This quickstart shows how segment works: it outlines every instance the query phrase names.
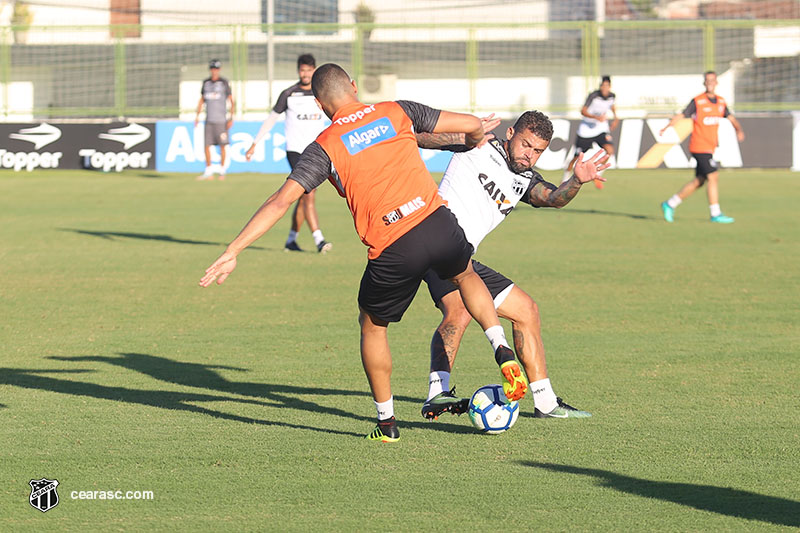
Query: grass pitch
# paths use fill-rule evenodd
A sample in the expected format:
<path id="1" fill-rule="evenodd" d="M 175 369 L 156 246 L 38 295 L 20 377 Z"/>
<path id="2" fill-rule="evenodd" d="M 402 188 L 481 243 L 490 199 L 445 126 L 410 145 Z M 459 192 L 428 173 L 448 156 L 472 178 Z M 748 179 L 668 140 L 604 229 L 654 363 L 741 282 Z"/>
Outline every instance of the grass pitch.
<path id="1" fill-rule="evenodd" d="M 683 203 L 673 225 L 662 221 L 658 204 L 691 177 L 688 171 L 612 171 L 603 192 L 589 185 L 565 210 L 535 210 L 522 205 L 480 247 L 478 258 L 512 278 L 540 303 L 551 380 L 559 396 L 595 415 L 587 420 L 532 419 L 533 402 L 526 397 L 517 426 L 501 436 L 478 435 L 464 415 L 426 424 L 418 413 L 427 390 L 428 343 L 440 316 L 423 288 L 401 323 L 390 326 L 395 404 L 402 438 L 395 446 L 364 441 L 375 414 L 359 358 L 356 295 L 367 252 L 355 235 L 345 203 L 326 185 L 317 193 L 320 218 L 333 253 L 286 254 L 282 250 L 289 219 L 241 255 L 238 269 L 223 286 L 200 289 L 196 282 L 259 205 L 282 182 L 283 176 L 233 175 L 226 182 L 200 183 L 183 174 L 70 172 L 4 173 L 0 177 L 1 339 L 0 392 L 0 530 L 346 531 L 609 530 L 776 530 L 800 527 L 800 417 L 797 400 L 800 381 L 799 175 L 782 171 L 722 171 L 722 206 L 737 222 L 729 226 L 710 225 L 703 191 Z M 465 337 L 452 379 L 462 396 L 500 378 L 481 330 L 473 324 Z M 29 505 L 30 479 L 58 479 L 60 503 L 44 515 Z M 77 500 L 72 491 L 153 491 L 154 500 Z M 306 227 L 299 244 L 314 249 Z"/>

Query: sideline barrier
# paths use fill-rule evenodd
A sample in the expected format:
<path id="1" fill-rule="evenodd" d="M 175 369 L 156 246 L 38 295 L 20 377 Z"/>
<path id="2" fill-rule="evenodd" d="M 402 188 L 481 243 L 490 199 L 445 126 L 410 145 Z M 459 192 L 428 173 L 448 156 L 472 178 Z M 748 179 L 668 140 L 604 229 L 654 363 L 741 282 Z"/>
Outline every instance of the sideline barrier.
<path id="1" fill-rule="evenodd" d="M 45 169 L 87 169 L 105 172 L 117 172 L 128 169 L 148 169 L 163 172 L 201 173 L 205 165 L 203 126 L 184 121 L 161 121 L 154 123 L 63 124 L 50 122 L 34 123 L 0 123 L 0 169 L 18 171 Z M 800 171 L 800 113 L 766 117 L 738 117 L 747 138 L 739 144 L 729 121 L 721 121 L 719 132 L 720 145 L 714 155 L 724 168 L 790 168 Z M 619 128 L 613 132 L 615 152 L 614 167 L 623 169 L 672 168 L 689 168 L 695 164 L 688 151 L 689 125 L 668 130 L 662 138 L 657 135 L 669 118 L 623 119 Z M 289 174 L 285 150 L 284 122 L 278 122 L 268 136 L 257 145 L 253 158 L 247 163 L 245 154 L 260 128 L 261 121 L 236 121 L 229 133 L 227 173 L 251 172 Z M 541 170 L 559 170 L 573 157 L 575 135 L 579 120 L 553 118 L 554 136 L 548 149 L 540 158 L 536 166 Z M 420 150 L 430 172 L 444 172 L 450 158 L 450 153 Z M 514 121 L 503 121 L 495 131 L 501 138 Z M 212 162 L 219 163 L 218 149 L 212 148 Z"/>

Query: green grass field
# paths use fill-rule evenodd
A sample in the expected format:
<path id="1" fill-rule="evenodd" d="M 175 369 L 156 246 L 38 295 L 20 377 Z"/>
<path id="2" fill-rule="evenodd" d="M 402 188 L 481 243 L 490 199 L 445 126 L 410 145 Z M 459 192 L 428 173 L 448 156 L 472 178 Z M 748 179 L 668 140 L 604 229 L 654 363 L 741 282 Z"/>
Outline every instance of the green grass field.
<path id="1" fill-rule="evenodd" d="M 564 210 L 535 210 L 522 205 L 482 246 L 477 257 L 512 278 L 540 303 L 551 380 L 558 395 L 595 416 L 585 420 L 532 419 L 533 401 L 526 397 L 517 426 L 501 436 L 479 435 L 464 415 L 426 423 L 419 414 L 427 390 L 428 344 L 440 317 L 423 286 L 403 321 L 388 330 L 394 358 L 393 385 L 402 438 L 395 446 L 366 442 L 375 414 L 359 358 L 356 295 L 367 252 L 355 235 L 346 205 L 327 184 L 317 194 L 323 230 L 335 248 L 329 255 L 283 253 L 288 218 L 241 256 L 238 269 L 223 286 L 200 289 L 196 282 L 283 176 L 233 175 L 225 182 L 199 183 L 186 174 L 48 172 L 0 174 L 1 338 L 0 395 L 0 531 L 170 530 L 175 531 L 462 531 L 539 530 L 667 531 L 772 530 L 800 528 L 800 302 L 800 174 L 781 171 L 722 171 L 722 206 L 737 222 L 729 226 L 710 225 L 704 193 L 698 193 L 678 209 L 676 224 L 663 223 L 658 205 L 691 176 L 687 171 L 612 171 L 603 192 L 589 186 Z M 469 327 L 452 379 L 462 396 L 500 378 L 480 327 Z M 44 514 L 29 505 L 30 479 L 58 479 L 59 505 Z M 154 491 L 154 500 L 76 500 L 72 491 Z M 313 249 L 309 232 L 303 228 L 300 245 Z"/>

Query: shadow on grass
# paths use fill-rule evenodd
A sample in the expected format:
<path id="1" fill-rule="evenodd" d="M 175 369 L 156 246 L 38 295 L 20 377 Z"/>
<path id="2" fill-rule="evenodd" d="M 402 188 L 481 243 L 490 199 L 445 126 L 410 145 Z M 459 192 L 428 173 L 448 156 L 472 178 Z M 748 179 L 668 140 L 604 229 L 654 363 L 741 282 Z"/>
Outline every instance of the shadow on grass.
<path id="1" fill-rule="evenodd" d="M 562 213 L 570 214 L 568 213 L 584 214 L 610 216 L 623 217 L 638 220 L 662 220 L 662 217 L 636 214 L 630 213 L 608 211 L 592 209 L 580 209 L 566 208 L 557 212 Z"/>
<path id="2" fill-rule="evenodd" d="M 697 509 L 734 517 L 793 527 L 800 527 L 800 502 L 736 489 L 704 485 L 647 480 L 628 476 L 604 470 L 530 461 L 520 461 L 521 465 L 559 472 L 594 477 L 600 486 L 612 488 L 624 493 L 676 503 Z"/>
<path id="3" fill-rule="evenodd" d="M 221 376 L 216 370 L 247 371 L 237 367 L 188 363 L 146 354 L 123 353 L 116 356 L 103 356 L 49 357 L 53 360 L 75 362 L 94 362 L 114 365 L 144 374 L 154 379 L 172 384 L 249 397 L 254 399 L 238 398 L 227 395 L 157 390 L 142 390 L 61 379 L 39 374 L 66 374 L 91 373 L 95 370 L 45 370 L 0 368 L 0 383 L 32 389 L 38 389 L 68 394 L 203 414 L 223 419 L 248 423 L 310 430 L 362 438 L 363 434 L 270 420 L 245 417 L 194 405 L 203 402 L 230 402 L 319 413 L 360 421 L 372 424 L 375 418 L 359 415 L 336 407 L 321 405 L 306 398 L 318 396 L 360 396 L 371 400 L 371 395 L 365 391 L 355 391 L 327 388 L 303 387 L 281 384 L 254 383 L 230 381 Z M 400 421 L 400 426 L 454 433 L 472 433 L 472 426 L 436 423 Z M 421 405 L 419 398 L 395 397 L 397 401 L 408 401 Z"/>
<path id="4" fill-rule="evenodd" d="M 108 240 L 115 240 L 119 238 L 160 241 L 181 244 L 187 244 L 209 246 L 225 246 L 227 243 L 176 238 L 170 235 L 139 233 L 129 232 L 95 231 L 66 228 L 60 228 L 61 231 L 67 231 L 79 234 L 102 238 Z M 263 250 L 266 248 L 255 246 L 251 246 L 248 248 L 259 250 Z"/>
<path id="5" fill-rule="evenodd" d="M 194 405 L 194 403 L 211 402 L 232 402 L 244 404 L 281 407 L 283 405 L 255 400 L 234 398 L 227 396 L 154 390 L 140 390 L 50 377 L 49 374 L 64 375 L 84 374 L 95 372 L 91 370 L 37 369 L 0 368 L 0 383 L 23 388 L 55 392 L 77 396 L 88 397 L 174 410 L 208 415 L 217 418 L 245 423 L 301 429 L 351 436 L 363 436 L 356 433 L 274 421 L 264 420 L 241 416 Z"/>
<path id="6" fill-rule="evenodd" d="M 164 175 L 159 173 L 153 172 L 139 172 L 134 175 L 137 177 L 149 179 L 164 179 L 167 177 Z"/>

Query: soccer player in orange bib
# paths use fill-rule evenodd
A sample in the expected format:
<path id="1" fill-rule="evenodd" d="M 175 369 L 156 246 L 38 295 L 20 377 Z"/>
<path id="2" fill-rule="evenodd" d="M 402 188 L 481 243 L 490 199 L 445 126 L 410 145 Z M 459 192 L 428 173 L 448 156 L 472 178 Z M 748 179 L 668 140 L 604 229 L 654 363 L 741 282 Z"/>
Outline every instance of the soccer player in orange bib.
<path id="1" fill-rule="evenodd" d="M 427 270 L 431 269 L 443 279 L 449 279 L 457 286 L 467 309 L 485 331 L 503 375 L 506 395 L 513 400 L 522 399 L 527 388 L 527 382 L 504 335 L 490 293 L 471 265 L 472 248 L 452 213 L 448 210 L 419 154 L 415 132 L 441 132 L 464 133 L 468 147 L 479 146 L 486 142 L 482 121 L 471 115 L 441 111 L 410 101 L 384 102 L 368 106 L 358 100 L 356 85 L 342 68 L 333 63 L 318 67 L 312 78 L 313 93 L 324 113 L 333 121 L 307 148 L 286 181 L 259 209 L 226 250 L 207 270 L 199 285 L 204 287 L 223 282 L 235 268 L 238 254 L 270 229 L 299 197 L 328 180 L 346 200 L 353 217 L 356 231 L 368 250 L 368 262 L 361 280 L 358 298 L 361 333 L 361 357 L 377 410 L 378 424 L 366 439 L 387 442 L 398 441 L 399 433 L 395 420 L 390 378 L 392 363 L 387 334 L 388 323 L 400 320 L 413 299 Z"/>
<path id="2" fill-rule="evenodd" d="M 724 99 L 716 94 L 717 77 L 715 72 L 709 71 L 704 74 L 705 92 L 695 97 L 683 111 L 672 118 L 668 125 L 661 130 L 660 135 L 684 118 L 693 118 L 693 128 L 689 146 L 689 150 L 696 162 L 695 178 L 683 186 L 680 191 L 661 204 L 664 219 L 671 223 L 674 219 L 674 210 L 690 195 L 707 182 L 707 192 L 711 222 L 725 224 L 734 223 L 734 218 L 724 215 L 720 209 L 718 192 L 719 164 L 712 157 L 718 143 L 718 126 L 721 118 L 727 118 L 736 131 L 739 142 L 744 140 L 744 133 L 739 123 L 729 110 Z"/>

